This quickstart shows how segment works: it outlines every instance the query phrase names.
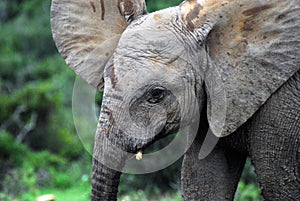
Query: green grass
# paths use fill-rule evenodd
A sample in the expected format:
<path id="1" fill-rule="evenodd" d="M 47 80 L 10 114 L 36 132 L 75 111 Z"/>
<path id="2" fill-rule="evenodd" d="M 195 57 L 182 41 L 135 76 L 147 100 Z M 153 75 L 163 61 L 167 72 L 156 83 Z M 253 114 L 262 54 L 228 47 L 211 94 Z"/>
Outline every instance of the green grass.
<path id="1" fill-rule="evenodd" d="M 90 201 L 90 189 L 91 189 L 89 185 L 83 185 L 79 186 L 75 186 L 69 189 L 62 190 L 49 188 L 45 189 L 41 189 L 34 193 L 28 193 L 24 194 L 20 197 L 14 200 L 16 201 L 30 201 L 35 200 L 39 196 L 50 194 L 54 195 L 56 199 L 56 201 Z M 182 201 L 181 196 L 178 194 L 172 194 L 164 195 L 160 197 L 156 196 L 152 198 L 149 199 L 149 195 L 145 194 L 142 190 L 137 192 L 130 192 L 126 195 L 119 196 L 118 200 L 123 201 Z"/>
<path id="2" fill-rule="evenodd" d="M 18 197 L 13 200 L 16 201 L 32 201 L 36 200 L 39 196 L 47 195 L 50 194 L 55 196 L 56 200 L 57 201 L 90 201 L 90 195 L 91 189 L 90 185 L 86 184 L 81 184 L 83 185 L 74 186 L 70 188 L 66 189 L 47 188 L 41 189 L 37 189 L 34 191 L 25 193 Z M 7 201 L 11 201 L 11 199 L 7 198 L 3 200 Z M 0 195 L 0 199 L 1 201 L 1 197 Z"/>
<path id="3" fill-rule="evenodd" d="M 89 185 L 82 185 L 78 186 L 75 186 L 69 189 L 64 190 L 52 189 L 45 189 L 41 190 L 41 193 L 42 195 L 47 194 L 51 194 L 55 195 L 56 199 L 56 201 L 90 201 L 90 195 L 91 189 Z"/>
<path id="4" fill-rule="evenodd" d="M 24 194 L 15 201 L 30 201 L 34 200 L 39 196 L 48 194 L 52 194 L 56 197 L 56 201 L 90 201 L 90 186 L 86 184 L 86 185 L 75 186 L 69 189 L 64 190 L 54 189 L 48 188 L 50 189 L 43 189 L 39 190 L 33 194 L 30 193 Z M 142 191 L 138 191 L 136 192 L 132 191 L 125 195 L 119 196 L 118 200 L 123 201 L 182 201 L 181 195 L 178 193 L 164 195 L 160 197 L 156 196 L 151 198 L 146 194 Z M 238 191 L 235 201 L 259 201 L 260 199 L 259 192 L 255 187 L 250 185 L 246 187 L 241 187 L 239 184 L 239 190 L 243 189 L 243 193 Z"/>
<path id="5" fill-rule="evenodd" d="M 150 196 L 146 194 L 142 191 L 137 191 L 139 192 L 131 192 L 127 194 L 129 195 L 124 195 L 119 197 L 119 200 L 122 201 L 182 201 L 182 200 L 181 196 L 177 193 L 173 194 L 162 195 L 161 197 L 156 196 L 151 198 L 148 197 Z"/>
<path id="6" fill-rule="evenodd" d="M 91 188 L 89 184 L 84 184 L 77 186 L 73 186 L 72 188 L 63 190 L 55 189 L 40 189 L 38 195 L 52 194 L 56 196 L 56 201 L 90 201 L 90 196 Z M 163 195 L 161 197 L 155 196 L 151 198 L 147 194 L 142 191 L 132 191 L 127 194 L 120 196 L 118 200 L 123 201 L 182 201 L 181 195 L 178 193 Z M 236 201 L 260 201 L 260 191 L 253 185 L 247 185 L 247 186 L 240 182 L 235 200 Z M 16 200 L 18 201 L 36 200 L 33 195 L 25 194 L 20 198 Z"/>
<path id="7" fill-rule="evenodd" d="M 14 200 L 19 201 L 29 201 L 36 200 L 37 197 L 44 195 L 51 194 L 55 196 L 56 200 L 57 201 L 90 201 L 90 195 L 91 189 L 90 185 L 86 184 L 83 184 L 78 186 L 74 186 L 68 189 L 63 190 L 52 188 L 50 188 L 40 189 L 33 193 L 28 193 L 24 194 L 16 199 Z M 149 195 L 148 195 L 142 191 L 136 191 L 138 192 L 131 191 L 133 192 L 130 192 L 126 195 L 119 196 L 118 200 L 123 201 L 182 201 L 181 196 L 177 193 L 164 195 L 160 197 L 156 196 L 152 198 L 149 199 Z"/>

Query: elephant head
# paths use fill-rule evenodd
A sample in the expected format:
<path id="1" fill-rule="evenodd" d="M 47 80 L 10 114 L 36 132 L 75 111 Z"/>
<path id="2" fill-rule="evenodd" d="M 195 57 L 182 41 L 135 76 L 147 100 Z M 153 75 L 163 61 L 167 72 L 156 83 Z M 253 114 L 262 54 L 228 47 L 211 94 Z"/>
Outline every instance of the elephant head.
<path id="1" fill-rule="evenodd" d="M 293 30 L 299 30 L 299 17 L 293 10 L 293 6 L 297 4 L 297 0 L 285 1 L 241 1 L 187 0 L 178 6 L 148 14 L 144 0 L 53 0 L 51 17 L 53 36 L 59 51 L 73 70 L 91 85 L 104 92 L 102 107 L 94 147 L 92 200 L 116 200 L 117 190 L 120 174 L 116 169 L 122 169 L 130 153 L 136 153 L 155 141 L 171 133 L 175 133 L 181 126 L 185 126 L 199 115 L 204 106 L 207 111 L 207 119 L 212 133 L 218 137 L 226 137 L 247 121 L 271 95 L 299 69 L 299 34 Z"/>

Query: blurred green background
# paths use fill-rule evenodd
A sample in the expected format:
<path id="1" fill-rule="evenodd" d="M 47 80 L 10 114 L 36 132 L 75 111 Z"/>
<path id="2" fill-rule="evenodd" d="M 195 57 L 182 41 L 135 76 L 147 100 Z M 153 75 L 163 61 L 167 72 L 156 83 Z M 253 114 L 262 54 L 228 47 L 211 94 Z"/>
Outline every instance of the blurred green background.
<path id="1" fill-rule="evenodd" d="M 76 133 L 72 117 L 71 100 L 75 75 L 67 66 L 57 51 L 51 36 L 49 13 L 51 0 L 0 0 L 0 7 L 0 183 L 0 201 L 33 201 L 39 196 L 45 194 L 54 194 L 58 201 L 89 201 L 91 174 L 91 157 L 84 149 Z M 146 175 L 122 175 L 119 195 L 121 200 L 157 200 L 170 201 L 181 200 L 179 191 L 181 160 L 164 170 Z M 260 200 L 260 191 L 258 190 L 253 169 L 248 160 L 236 197 L 237 201 Z M 147 5 L 150 12 L 167 7 L 180 4 L 181 0 L 148 0 Z M 98 94 L 97 102 L 101 103 L 101 94 Z"/>

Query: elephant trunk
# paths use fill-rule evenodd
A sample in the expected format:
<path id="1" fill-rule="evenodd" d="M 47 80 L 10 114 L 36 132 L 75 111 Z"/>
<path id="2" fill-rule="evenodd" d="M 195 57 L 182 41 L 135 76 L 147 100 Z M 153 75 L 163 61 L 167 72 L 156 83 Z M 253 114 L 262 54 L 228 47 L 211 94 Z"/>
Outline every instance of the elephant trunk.
<path id="1" fill-rule="evenodd" d="M 94 201 L 116 201 L 117 199 L 118 187 L 121 174 L 121 173 L 115 170 L 109 168 L 102 164 L 97 159 L 93 159 L 93 163 L 92 182 L 92 191 L 91 200 Z"/>
<path id="2" fill-rule="evenodd" d="M 104 106 L 102 109 L 98 126 L 95 138 L 94 150 L 93 159 L 92 182 L 92 190 L 91 201 L 116 201 L 117 199 L 118 187 L 122 169 L 124 165 L 127 158 L 125 154 L 117 148 L 115 142 L 111 140 L 111 136 L 115 136 L 118 134 L 116 129 L 113 129 L 113 122 L 110 122 L 109 119 L 110 114 L 103 110 Z"/>

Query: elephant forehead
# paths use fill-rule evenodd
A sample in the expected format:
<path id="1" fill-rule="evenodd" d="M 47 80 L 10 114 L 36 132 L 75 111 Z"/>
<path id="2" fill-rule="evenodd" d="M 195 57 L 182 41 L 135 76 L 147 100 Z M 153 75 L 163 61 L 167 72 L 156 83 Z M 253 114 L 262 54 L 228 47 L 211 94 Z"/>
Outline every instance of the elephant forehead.
<path id="1" fill-rule="evenodd" d="M 172 57 L 172 55 L 180 55 L 183 50 L 183 46 L 181 41 L 176 36 L 172 31 L 168 30 L 158 30 L 154 28 L 150 29 L 141 27 L 142 28 L 126 31 L 122 36 L 116 49 L 117 55 L 136 57 L 136 58 L 141 57 L 154 57 L 160 55 L 164 57 Z"/>
<path id="2" fill-rule="evenodd" d="M 132 70 L 137 76 L 149 76 L 154 75 L 159 77 L 160 75 L 165 74 L 171 73 L 172 69 L 178 71 L 180 67 L 187 65 L 186 55 L 183 49 L 177 48 L 177 53 L 175 49 L 173 52 L 166 49 L 159 49 L 159 47 L 152 49 L 138 49 L 134 49 L 127 47 L 122 49 L 118 49 L 114 54 L 111 63 L 109 71 L 109 76 L 118 77 L 123 77 L 128 74 L 132 74 Z"/>
<path id="3" fill-rule="evenodd" d="M 137 91 L 148 86 L 157 85 L 167 85 L 168 83 L 175 84 L 181 82 L 181 77 L 180 73 L 173 69 L 168 68 L 161 66 L 156 66 L 152 68 L 145 68 L 141 63 L 141 67 L 137 68 L 124 69 L 124 67 L 115 67 L 115 65 L 111 65 L 108 72 L 106 74 L 105 83 L 109 85 L 111 89 L 122 92 L 130 92 Z"/>

